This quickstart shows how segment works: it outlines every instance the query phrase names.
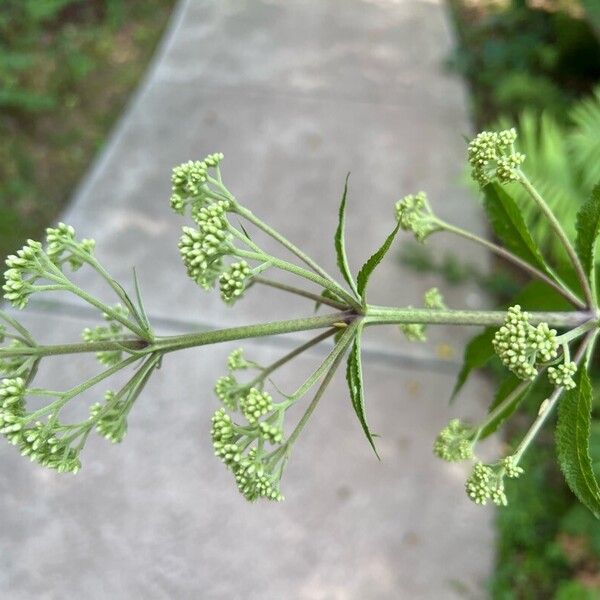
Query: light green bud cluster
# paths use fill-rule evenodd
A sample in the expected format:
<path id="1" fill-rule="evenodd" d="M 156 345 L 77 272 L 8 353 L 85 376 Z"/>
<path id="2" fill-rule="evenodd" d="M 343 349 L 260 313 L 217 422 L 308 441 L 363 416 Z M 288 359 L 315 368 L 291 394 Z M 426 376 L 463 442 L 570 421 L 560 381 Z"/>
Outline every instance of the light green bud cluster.
<path id="1" fill-rule="evenodd" d="M 465 425 L 458 419 L 453 419 L 448 424 L 438 435 L 434 443 L 434 454 L 445 461 L 452 462 L 459 462 L 463 460 L 467 460 L 473 457 L 474 433 L 473 429 Z"/>
<path id="2" fill-rule="evenodd" d="M 441 310 L 446 308 L 442 294 L 439 292 L 438 288 L 434 287 L 426 291 L 424 295 L 424 304 L 426 308 L 433 309 L 437 309 Z"/>
<path id="3" fill-rule="evenodd" d="M 478 134 L 470 143 L 468 147 L 468 159 L 472 169 L 472 176 L 482 187 L 496 179 L 503 183 L 519 180 L 519 169 L 525 158 L 523 154 L 516 152 L 514 146 L 517 136 L 515 128 L 498 132 L 485 131 Z"/>
<path id="4" fill-rule="evenodd" d="M 79 269 L 84 263 L 84 257 L 87 255 L 91 256 L 95 247 L 95 241 L 91 239 L 76 240 L 74 227 L 59 223 L 56 228 L 46 228 L 46 238 L 47 242 L 46 253 L 48 257 L 53 263 L 58 265 L 67 260 L 73 270 Z"/>
<path id="5" fill-rule="evenodd" d="M 478 462 L 474 466 L 472 471 L 465 484 L 467 494 L 476 504 L 485 505 L 489 499 L 495 504 L 499 506 L 507 506 L 507 500 L 503 480 L 503 470 Z"/>
<path id="6" fill-rule="evenodd" d="M 223 269 L 222 258 L 231 251 L 230 236 L 226 215 L 229 205 L 227 201 L 220 201 L 208 206 L 203 206 L 194 214 L 199 228 L 184 227 L 182 236 L 179 243 L 180 253 L 188 274 L 196 283 L 205 289 L 211 290 Z"/>
<path id="7" fill-rule="evenodd" d="M 220 295 L 224 302 L 231 305 L 237 300 L 241 298 L 245 290 L 251 273 L 251 269 L 246 261 L 242 260 L 231 264 L 227 270 L 221 274 L 219 278 L 220 288 Z"/>
<path id="8" fill-rule="evenodd" d="M 504 325 L 496 333 L 493 340 L 494 349 L 504 365 L 508 368 L 518 377 L 524 380 L 533 379 L 537 376 L 538 372 L 536 365 L 550 361 L 556 358 L 559 345 L 555 330 L 549 328 L 546 323 L 540 323 L 536 328 L 529 323 L 529 316 L 527 312 L 523 312 L 518 304 L 509 308 Z"/>
<path id="9" fill-rule="evenodd" d="M 251 365 L 244 357 L 242 348 L 238 348 L 230 353 L 227 360 L 227 365 L 229 370 L 232 371 L 244 370 L 248 369 Z"/>
<path id="10" fill-rule="evenodd" d="M 113 443 L 121 443 L 127 432 L 127 413 L 128 406 L 125 401 L 117 399 L 115 393 L 111 391 L 107 391 L 105 395 L 105 404 L 96 403 L 90 407 L 90 419 L 96 423 L 96 431 L 102 436 Z"/>
<path id="11" fill-rule="evenodd" d="M 172 186 L 172 192 L 170 200 L 171 206 L 177 213 L 183 214 L 187 205 L 192 204 L 193 206 L 202 205 L 211 199 L 210 189 L 207 183 L 209 175 L 209 170 L 217 167 L 223 158 L 223 154 L 218 153 L 208 155 L 203 161 L 189 161 L 174 167 L 171 178 Z"/>
<path id="12" fill-rule="evenodd" d="M 563 387 L 567 389 L 575 389 L 576 384 L 573 378 L 577 371 L 577 364 L 573 362 L 565 362 L 554 367 L 554 366 L 548 368 L 548 379 L 555 387 Z"/>
<path id="13" fill-rule="evenodd" d="M 214 391 L 217 396 L 226 407 L 232 410 L 238 410 L 239 403 L 245 390 L 244 386 L 239 384 L 234 376 L 230 375 L 219 377 L 215 385 Z"/>
<path id="14" fill-rule="evenodd" d="M 503 468 L 505 476 L 509 478 L 514 479 L 518 478 L 524 472 L 523 468 L 522 468 L 517 465 L 515 457 L 512 455 L 510 455 L 501 460 L 501 468 Z"/>
<path id="15" fill-rule="evenodd" d="M 12 379 L 5 379 L 0 382 L 0 432 L 13 445 L 18 446 L 22 455 L 28 457 L 42 466 L 62 472 L 77 472 L 81 467 L 77 450 L 70 447 L 68 441 L 57 436 L 60 425 L 56 419 L 52 420 L 47 424 L 37 423 L 31 427 L 26 427 L 26 419 L 27 415 L 25 403 L 26 387 L 25 382 L 21 377 Z"/>
<path id="16" fill-rule="evenodd" d="M 15 308 L 22 309 L 27 305 L 30 295 L 35 291 L 34 284 L 38 278 L 43 275 L 43 268 L 40 261 L 42 257 L 43 253 L 42 245 L 38 242 L 32 240 L 28 240 L 24 247 L 15 254 L 7 257 L 6 262 L 7 269 L 4 274 L 5 282 L 3 286 L 4 298 L 12 304 Z"/>
<path id="17" fill-rule="evenodd" d="M 82 333 L 83 340 L 88 343 L 94 342 L 117 341 L 123 338 L 124 332 L 124 328 L 121 322 L 117 321 L 109 315 L 103 314 L 104 318 L 108 322 L 108 326 L 98 326 L 94 328 L 85 328 Z M 108 366 L 113 366 L 117 364 L 122 360 L 123 354 L 121 350 L 110 350 L 108 351 L 101 351 L 96 353 L 97 360 L 102 364 Z M 122 317 L 127 318 L 129 314 L 126 308 L 118 304 L 112 308 Z"/>
<path id="18" fill-rule="evenodd" d="M 427 236 L 441 228 L 431 209 L 425 192 L 420 192 L 415 195 L 408 195 L 397 202 L 395 207 L 396 217 L 402 230 L 407 231 L 411 231 L 419 242 L 423 242 Z"/>
<path id="19" fill-rule="evenodd" d="M 256 424 L 259 418 L 265 415 L 273 409 L 272 397 L 267 392 L 261 391 L 253 387 L 248 392 L 240 401 L 240 407 L 248 422 L 252 424 Z"/>

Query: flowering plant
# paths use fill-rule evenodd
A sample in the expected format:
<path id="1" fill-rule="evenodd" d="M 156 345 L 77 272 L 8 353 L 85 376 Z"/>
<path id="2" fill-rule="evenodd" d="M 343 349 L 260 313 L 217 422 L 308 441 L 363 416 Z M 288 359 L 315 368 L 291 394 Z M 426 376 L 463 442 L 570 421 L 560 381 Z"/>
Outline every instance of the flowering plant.
<path id="1" fill-rule="evenodd" d="M 385 241 L 355 275 L 349 267 L 345 247 L 346 184 L 341 201 L 334 246 L 342 282 L 331 276 L 308 255 L 241 204 L 221 181 L 222 154 L 211 154 L 203 160 L 187 162 L 173 169 L 171 208 L 190 220 L 178 241 L 181 258 L 189 277 L 206 291 L 218 287 L 223 301 L 232 306 L 253 288 L 268 286 L 309 299 L 326 312 L 304 318 L 164 337 L 155 334 L 144 307 L 136 277 L 131 294 L 107 272 L 94 256 L 94 241 L 77 238 L 73 229 L 64 224 L 48 229 L 45 244 L 31 240 L 6 262 L 4 296 L 17 310 L 26 308 L 31 295 L 60 291 L 72 294 L 96 309 L 107 323 L 83 330 L 81 342 L 40 346 L 12 311 L 0 313 L 0 433 L 26 457 L 59 472 L 78 472 L 82 448 L 93 431 L 118 444 L 125 436 L 130 412 L 152 374 L 170 353 L 198 346 L 298 331 L 321 330 L 318 334 L 270 365 L 259 365 L 238 348 L 228 357 L 226 372 L 213 387 L 221 406 L 213 415 L 211 432 L 215 453 L 231 472 L 240 491 L 246 499 L 282 500 L 281 478 L 294 444 L 344 359 L 351 403 L 371 448 L 377 453 L 375 440 L 367 421 L 361 357 L 362 333 L 366 327 L 395 323 L 409 340 L 425 341 L 427 327 L 434 324 L 478 325 L 487 328 L 469 343 L 454 392 L 458 392 L 471 372 L 496 355 L 509 372 L 484 419 L 479 424 L 452 419 L 433 442 L 434 454 L 447 461 L 474 461 L 465 492 L 475 503 L 506 505 L 505 479 L 524 476 L 520 460 L 554 409 L 558 406 L 557 438 L 558 458 L 569 486 L 589 509 L 600 516 L 600 487 L 594 475 L 589 448 L 592 391 L 588 371 L 599 329 L 598 296 L 595 277 L 595 242 L 600 230 L 600 186 L 580 211 L 574 246 L 523 169 L 526 157 L 516 150 L 516 130 L 480 133 L 467 147 L 474 180 L 482 187 L 486 210 L 499 243 L 493 243 L 438 218 L 424 192 L 404 197 L 395 206 L 395 224 Z M 572 309 L 560 312 L 524 311 L 518 303 L 505 310 L 477 311 L 448 308 L 436 287 L 424 295 L 423 308 L 378 306 L 368 303 L 369 278 L 391 247 L 400 229 L 412 233 L 420 243 L 444 230 L 475 242 L 511 262 L 564 298 Z M 552 389 L 520 443 L 509 453 L 486 465 L 476 456 L 477 444 L 507 422 L 526 396 L 544 377 Z M 57 391 L 33 386 L 39 362 L 50 356 L 93 352 L 105 369 L 71 389 Z M 508 190 L 515 185 L 522 186 L 563 245 L 569 270 L 559 274 L 544 258 Z M 281 367 L 311 347 L 331 337 L 334 345 L 322 363 L 290 395 L 270 388 L 271 376 Z M 103 401 L 91 405 L 88 419 L 66 423 L 62 410 L 74 397 L 131 367 L 134 372 L 122 387 L 106 392 Z M 85 267 L 94 270 L 110 287 L 118 304 L 110 306 L 76 285 L 67 272 Z M 266 251 L 242 226 L 246 220 L 295 256 L 293 262 Z M 300 419 L 290 427 L 288 410 L 315 389 Z M 311 288 L 293 286 L 265 276 L 274 271 L 286 271 Z M 30 410 L 28 400 L 34 396 L 47 399 L 41 408 Z"/>

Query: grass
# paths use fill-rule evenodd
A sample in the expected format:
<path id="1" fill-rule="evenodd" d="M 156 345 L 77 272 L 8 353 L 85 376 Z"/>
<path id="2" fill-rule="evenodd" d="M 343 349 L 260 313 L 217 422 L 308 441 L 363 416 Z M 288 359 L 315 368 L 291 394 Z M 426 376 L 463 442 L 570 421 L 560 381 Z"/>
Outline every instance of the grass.
<path id="1" fill-rule="evenodd" d="M 104 141 L 144 72 L 168 20 L 175 0 L 131 0 L 127 2 L 112 0 L 3 0 L 0 23 L 0 256 L 4 256 L 21 246 L 28 237 L 38 238 L 45 226 L 54 222 Z"/>

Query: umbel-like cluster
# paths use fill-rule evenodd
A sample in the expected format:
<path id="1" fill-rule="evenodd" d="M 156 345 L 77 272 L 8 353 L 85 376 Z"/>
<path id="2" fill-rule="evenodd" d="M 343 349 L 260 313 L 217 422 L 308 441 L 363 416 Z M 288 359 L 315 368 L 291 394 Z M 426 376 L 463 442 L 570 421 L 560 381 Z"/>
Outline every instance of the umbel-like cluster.
<path id="1" fill-rule="evenodd" d="M 407 323 L 399 325 L 399 328 L 409 341 L 426 341 L 426 325 L 418 323 Z M 433 310 L 438 310 L 446 308 L 442 295 L 436 287 L 433 287 L 426 291 L 423 298 L 424 307 Z M 410 305 L 408 308 L 412 308 Z"/>
<path id="2" fill-rule="evenodd" d="M 244 359 L 240 350 L 236 350 L 228 358 L 229 375 L 219 379 L 215 387 L 216 393 L 226 407 L 217 410 L 213 416 L 211 434 L 215 455 L 220 458 L 233 474 L 239 490 L 247 500 L 254 501 L 262 497 L 270 500 L 281 501 L 283 497 L 280 492 L 280 481 L 287 454 L 287 445 L 283 442 L 283 424 L 284 414 L 287 407 L 286 403 L 275 404 L 269 394 L 255 385 L 262 386 L 261 374 L 248 384 L 239 384 L 234 375 L 234 371 L 245 369 L 252 364 Z M 244 422 L 236 423 L 233 416 L 227 412 L 226 408 L 234 412 L 239 412 Z"/>
<path id="3" fill-rule="evenodd" d="M 233 210 L 233 199 L 220 182 L 218 171 L 223 154 L 211 154 L 202 161 L 188 162 L 173 168 L 171 206 L 178 213 L 183 215 L 189 206 L 192 219 L 195 221 L 196 227 L 183 226 L 183 233 L 179 242 L 180 253 L 189 277 L 204 289 L 211 290 L 218 281 L 222 300 L 229 305 L 242 297 L 252 277 L 252 270 L 245 260 L 233 262 L 228 267 L 224 263 L 224 257 L 235 255 L 232 230 L 227 218 L 227 213 Z"/>
<path id="4" fill-rule="evenodd" d="M 482 187 L 496 179 L 503 183 L 518 181 L 520 166 L 524 163 L 525 156 L 515 150 L 514 144 L 517 138 L 516 129 L 512 129 L 496 132 L 486 131 L 479 134 L 470 143 L 468 147 L 468 159 L 472 169 L 472 176 Z"/>
<path id="5" fill-rule="evenodd" d="M 427 195 L 422 191 L 414 195 L 408 195 L 397 202 L 395 207 L 396 217 L 402 230 L 412 232 L 419 242 L 424 242 L 427 237 L 432 233 L 441 229 L 440 225 L 429 205 Z"/>
<path id="6" fill-rule="evenodd" d="M 453 419 L 448 424 L 438 435 L 434 443 L 434 454 L 443 460 L 450 462 L 459 462 L 473 458 L 473 448 L 475 441 L 475 431 L 470 427 L 465 425 L 458 419 Z"/>
<path id="7" fill-rule="evenodd" d="M 107 326 L 98 326 L 94 328 L 85 328 L 82 333 L 83 340 L 87 343 L 109 341 L 116 341 L 123 338 L 124 330 L 123 324 L 108 314 L 104 314 L 103 317 L 107 322 Z M 108 366 L 113 366 L 119 363 L 123 357 L 123 351 L 119 349 L 96 352 L 96 358 L 102 364 Z M 120 304 L 113 306 L 115 313 L 125 318 L 129 316 L 127 309 Z"/>
<path id="8" fill-rule="evenodd" d="M 516 460 L 514 456 L 507 456 L 498 463 L 493 465 L 486 465 L 480 462 L 475 464 L 469 477 L 466 482 L 465 487 L 468 495 L 476 504 L 485 505 L 490 500 L 495 504 L 499 506 L 507 506 L 507 500 L 504 485 L 504 477 L 517 478 L 523 473 L 523 469 L 516 464 Z"/>
<path id="9" fill-rule="evenodd" d="M 506 367 L 512 371 L 519 378 L 525 380 L 533 380 L 538 374 L 538 368 L 540 364 L 549 362 L 557 358 L 559 343 L 555 330 L 549 328 L 546 323 L 540 323 L 536 328 L 529 323 L 529 316 L 527 312 L 522 311 L 519 305 L 509 307 L 505 323 L 496 333 L 493 340 L 494 350 Z"/>

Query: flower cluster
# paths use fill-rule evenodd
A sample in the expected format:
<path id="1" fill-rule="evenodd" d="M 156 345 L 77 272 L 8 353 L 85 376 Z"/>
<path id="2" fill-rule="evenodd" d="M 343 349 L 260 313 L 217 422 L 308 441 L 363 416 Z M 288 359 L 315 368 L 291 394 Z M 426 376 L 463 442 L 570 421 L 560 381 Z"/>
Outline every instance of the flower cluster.
<path id="1" fill-rule="evenodd" d="M 271 396 L 262 389 L 262 380 L 260 376 L 247 384 L 239 384 L 232 373 L 239 370 L 244 370 L 252 366 L 263 372 L 262 367 L 246 360 L 240 349 L 232 351 L 227 362 L 230 374 L 219 379 L 214 389 L 225 407 L 217 410 L 213 416 L 211 433 L 215 455 L 219 457 L 233 473 L 239 490 L 246 499 L 253 501 L 261 497 L 273 500 L 283 499 L 279 491 L 280 480 L 286 456 L 287 447 L 284 441 L 283 422 L 286 404 L 274 404 Z M 237 424 L 227 410 L 240 413 L 245 422 Z M 266 451 L 267 444 L 278 447 L 273 451 Z"/>
<path id="2" fill-rule="evenodd" d="M 555 367 L 553 366 L 548 368 L 548 378 L 553 385 L 557 387 L 563 387 L 567 389 L 572 389 L 576 387 L 576 384 L 573 378 L 577 371 L 577 364 L 569 361 L 564 363 L 560 364 Z"/>
<path id="3" fill-rule="evenodd" d="M 517 478 L 523 473 L 523 469 L 519 467 L 514 456 L 509 456 L 504 458 L 497 463 L 492 465 L 486 465 L 480 462 L 475 464 L 469 477 L 465 485 L 468 496 L 477 504 L 485 505 L 489 499 L 495 504 L 499 506 L 507 506 L 507 499 L 504 486 L 504 478 Z"/>
<path id="4" fill-rule="evenodd" d="M 171 178 L 172 186 L 172 192 L 170 200 L 171 206 L 178 214 L 183 214 L 187 205 L 191 204 L 192 208 L 201 206 L 215 198 L 208 185 L 209 173 L 210 169 L 218 167 L 224 155 L 220 153 L 216 153 L 207 156 L 203 161 L 191 161 L 178 165 L 173 169 Z"/>
<path id="5" fill-rule="evenodd" d="M 74 227 L 59 223 L 56 228 L 46 228 L 46 238 L 47 242 L 46 253 L 49 259 L 55 264 L 59 265 L 66 261 L 68 262 L 73 270 L 79 269 L 84 263 L 87 256 L 91 256 L 95 246 L 95 241 L 91 239 L 76 240 Z"/>
<path id="6" fill-rule="evenodd" d="M 31 359 L 24 354 L 22 355 L 17 355 L 8 357 L 0 358 L 0 375 L 6 377 L 17 377 L 23 374 L 23 371 L 26 370 L 28 363 L 31 363 Z M 27 347 L 20 340 L 12 339 L 10 344 L 5 348 L 15 350 Z"/>
<path id="7" fill-rule="evenodd" d="M 95 422 L 97 432 L 106 439 L 114 443 L 120 443 L 124 438 L 127 431 L 127 402 L 117 398 L 116 394 L 109 390 L 105 395 L 106 404 L 96 403 L 90 407 L 90 419 Z"/>
<path id="8" fill-rule="evenodd" d="M 15 254 L 7 257 L 6 262 L 7 269 L 4 274 L 5 282 L 3 286 L 4 298 L 12 304 L 15 308 L 22 309 L 27 305 L 30 296 L 35 290 L 34 283 L 43 275 L 44 271 L 41 261 L 43 254 L 42 245 L 38 242 L 32 240 L 28 240 L 24 247 Z"/>
<path id="9" fill-rule="evenodd" d="M 495 179 L 503 183 L 519 180 L 519 169 L 525 158 L 523 154 L 516 152 L 514 146 L 517 136 L 515 128 L 498 132 L 485 131 L 478 134 L 475 139 L 471 141 L 468 147 L 468 159 L 472 169 L 472 176 L 482 187 Z"/>
<path id="10" fill-rule="evenodd" d="M 536 328 L 529 323 L 529 316 L 527 312 L 523 312 L 518 304 L 509 308 L 505 323 L 496 333 L 493 340 L 493 345 L 496 353 L 504 364 L 508 368 L 518 377 L 523 380 L 534 379 L 538 373 L 537 365 L 550 361 L 556 358 L 559 344 L 556 335 L 556 331 L 549 328 L 546 323 L 540 323 Z"/>
<path id="11" fill-rule="evenodd" d="M 448 424 L 438 435 L 434 443 L 434 454 L 445 461 L 452 462 L 457 462 L 473 458 L 474 433 L 473 429 L 465 425 L 458 419 L 453 419 Z"/>
<path id="12" fill-rule="evenodd" d="M 228 201 L 220 201 L 207 206 L 203 206 L 194 214 L 198 228 L 184 227 L 182 236 L 179 243 L 180 253 L 188 274 L 196 283 L 205 289 L 212 289 L 223 269 L 222 258 L 231 251 L 230 236 L 226 215 L 229 205 Z"/>
<path id="13" fill-rule="evenodd" d="M 415 195 L 408 195 L 397 202 L 395 207 L 396 217 L 402 230 L 412 232 L 418 241 L 423 242 L 427 236 L 441 228 L 430 207 L 426 194 L 424 192 L 420 192 Z"/>
<path id="14" fill-rule="evenodd" d="M 96 342 L 116 341 L 123 339 L 124 329 L 122 323 L 116 320 L 111 315 L 103 314 L 104 317 L 108 324 L 105 326 L 98 326 L 94 328 L 85 328 L 82 333 L 82 337 L 84 341 L 89 343 Z M 113 366 L 119 363 L 122 359 L 122 351 L 118 349 L 114 350 L 101 351 L 96 353 L 97 360 L 102 364 L 108 366 Z M 119 304 L 113 307 L 114 311 L 124 318 L 127 318 L 129 313 L 126 308 Z"/>
<path id="15" fill-rule="evenodd" d="M 27 457 L 43 466 L 62 472 L 71 472 L 76 473 L 80 468 L 79 453 L 77 449 L 70 447 L 69 440 L 57 436 L 61 426 L 56 419 L 51 420 L 46 424 L 37 421 L 32 427 L 27 427 L 27 416 L 25 403 L 26 387 L 25 382 L 21 377 L 12 379 L 5 379 L 0 382 L 0 433 L 5 436 L 10 443 L 18 447 L 22 455 Z"/>
<path id="16" fill-rule="evenodd" d="M 220 295 L 224 302 L 231 305 L 242 296 L 246 288 L 248 280 L 251 274 L 251 270 L 247 262 L 242 260 L 231 264 L 226 271 L 221 274 L 219 278 L 220 288 Z"/>

